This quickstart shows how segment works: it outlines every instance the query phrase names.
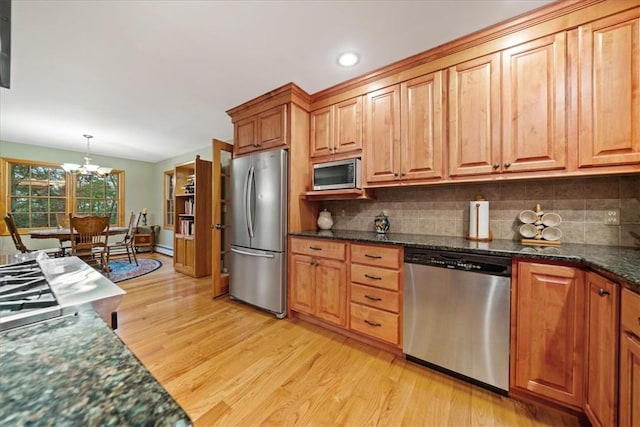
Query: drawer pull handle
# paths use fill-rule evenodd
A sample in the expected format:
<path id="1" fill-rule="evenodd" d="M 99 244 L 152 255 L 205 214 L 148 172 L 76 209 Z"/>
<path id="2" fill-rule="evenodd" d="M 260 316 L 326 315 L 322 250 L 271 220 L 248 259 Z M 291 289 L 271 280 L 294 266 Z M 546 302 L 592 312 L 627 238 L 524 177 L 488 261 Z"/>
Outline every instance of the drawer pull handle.
<path id="1" fill-rule="evenodd" d="M 601 296 L 611 295 L 609 294 L 611 293 L 601 288 L 598 290 L 598 294 Z"/>
<path id="2" fill-rule="evenodd" d="M 365 293 L 364 297 L 368 299 L 374 301 L 381 301 L 382 299 L 382 298 L 374 296 L 366 295 Z"/>
<path id="3" fill-rule="evenodd" d="M 383 325 L 377 322 L 371 321 L 365 319 L 364 322 L 370 325 L 375 327 L 379 327 Z"/>
<path id="4" fill-rule="evenodd" d="M 381 259 L 382 257 L 383 256 L 376 255 L 364 254 L 364 256 L 369 258 L 376 259 Z"/>
<path id="5" fill-rule="evenodd" d="M 370 279 L 375 280 L 381 280 L 382 278 L 378 276 L 368 275 L 370 274 L 365 274 L 364 276 Z"/>
<path id="6" fill-rule="evenodd" d="M 319 251 L 323 249 L 321 247 L 309 246 L 309 249 Z"/>

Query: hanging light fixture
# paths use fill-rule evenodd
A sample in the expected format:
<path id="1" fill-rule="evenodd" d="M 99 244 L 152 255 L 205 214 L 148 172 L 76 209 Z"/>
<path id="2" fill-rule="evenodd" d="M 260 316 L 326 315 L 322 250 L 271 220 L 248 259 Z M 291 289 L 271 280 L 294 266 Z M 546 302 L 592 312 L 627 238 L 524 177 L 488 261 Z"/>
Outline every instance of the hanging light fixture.
<path id="1" fill-rule="evenodd" d="M 99 165 L 91 164 L 90 151 L 90 141 L 93 137 L 92 135 L 84 134 L 83 137 L 87 139 L 87 153 L 85 157 L 85 164 L 81 165 L 73 163 L 65 163 L 61 165 L 61 166 L 66 173 L 76 175 L 87 175 L 106 176 L 111 172 L 112 168 L 100 167 Z"/>

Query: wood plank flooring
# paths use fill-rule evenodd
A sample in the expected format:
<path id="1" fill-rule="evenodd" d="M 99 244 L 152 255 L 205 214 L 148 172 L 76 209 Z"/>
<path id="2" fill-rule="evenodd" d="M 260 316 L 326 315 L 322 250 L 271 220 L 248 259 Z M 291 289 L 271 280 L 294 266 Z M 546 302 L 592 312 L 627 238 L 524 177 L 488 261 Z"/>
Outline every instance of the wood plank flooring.
<path id="1" fill-rule="evenodd" d="M 277 320 L 274 316 L 225 297 L 212 300 L 210 278 L 194 279 L 174 272 L 171 258 L 158 254 L 142 255 L 158 259 L 164 263 L 158 271 L 118 284 L 128 292 L 119 308 L 119 336 L 185 410 L 197 426 L 544 426 L 567 426 L 580 425 L 577 418 L 556 411 L 527 404 L 486 391 L 407 361 L 403 358 L 296 319 Z"/>

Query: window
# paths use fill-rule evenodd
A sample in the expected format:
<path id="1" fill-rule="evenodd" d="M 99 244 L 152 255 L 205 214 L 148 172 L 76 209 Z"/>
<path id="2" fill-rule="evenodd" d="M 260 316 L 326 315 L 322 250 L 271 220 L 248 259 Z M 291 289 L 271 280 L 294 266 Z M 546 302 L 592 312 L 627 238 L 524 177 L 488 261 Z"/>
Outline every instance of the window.
<path id="1" fill-rule="evenodd" d="M 174 170 L 164 171 L 164 197 L 163 228 L 165 229 L 174 230 L 174 195 L 175 187 Z"/>
<path id="2" fill-rule="evenodd" d="M 32 229 L 57 227 L 56 214 L 70 212 L 97 215 L 109 215 L 111 225 L 119 225 L 123 223 L 124 201 L 124 171 L 114 171 L 106 177 L 86 176 L 67 176 L 64 171 L 58 164 L 3 158 L 1 164 L 2 177 L 6 179 L 7 185 L 0 188 L 2 215 L 11 212 L 19 229 Z M 5 223 L 1 222 L 2 232 L 6 234 Z"/>

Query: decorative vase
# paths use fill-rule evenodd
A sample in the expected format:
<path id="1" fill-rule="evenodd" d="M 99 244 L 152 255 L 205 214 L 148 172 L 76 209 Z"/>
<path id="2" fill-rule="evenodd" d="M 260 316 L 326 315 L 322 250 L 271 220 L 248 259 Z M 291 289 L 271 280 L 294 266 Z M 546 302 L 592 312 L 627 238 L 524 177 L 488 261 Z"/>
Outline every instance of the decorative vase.
<path id="1" fill-rule="evenodd" d="M 375 217 L 374 223 L 375 227 L 375 231 L 378 233 L 383 234 L 388 232 L 390 224 L 389 220 L 385 212 L 384 211 Z"/>
<path id="2" fill-rule="evenodd" d="M 334 223 L 331 212 L 330 212 L 325 209 L 321 212 L 320 212 L 317 220 L 317 224 L 320 230 L 330 230 Z"/>

